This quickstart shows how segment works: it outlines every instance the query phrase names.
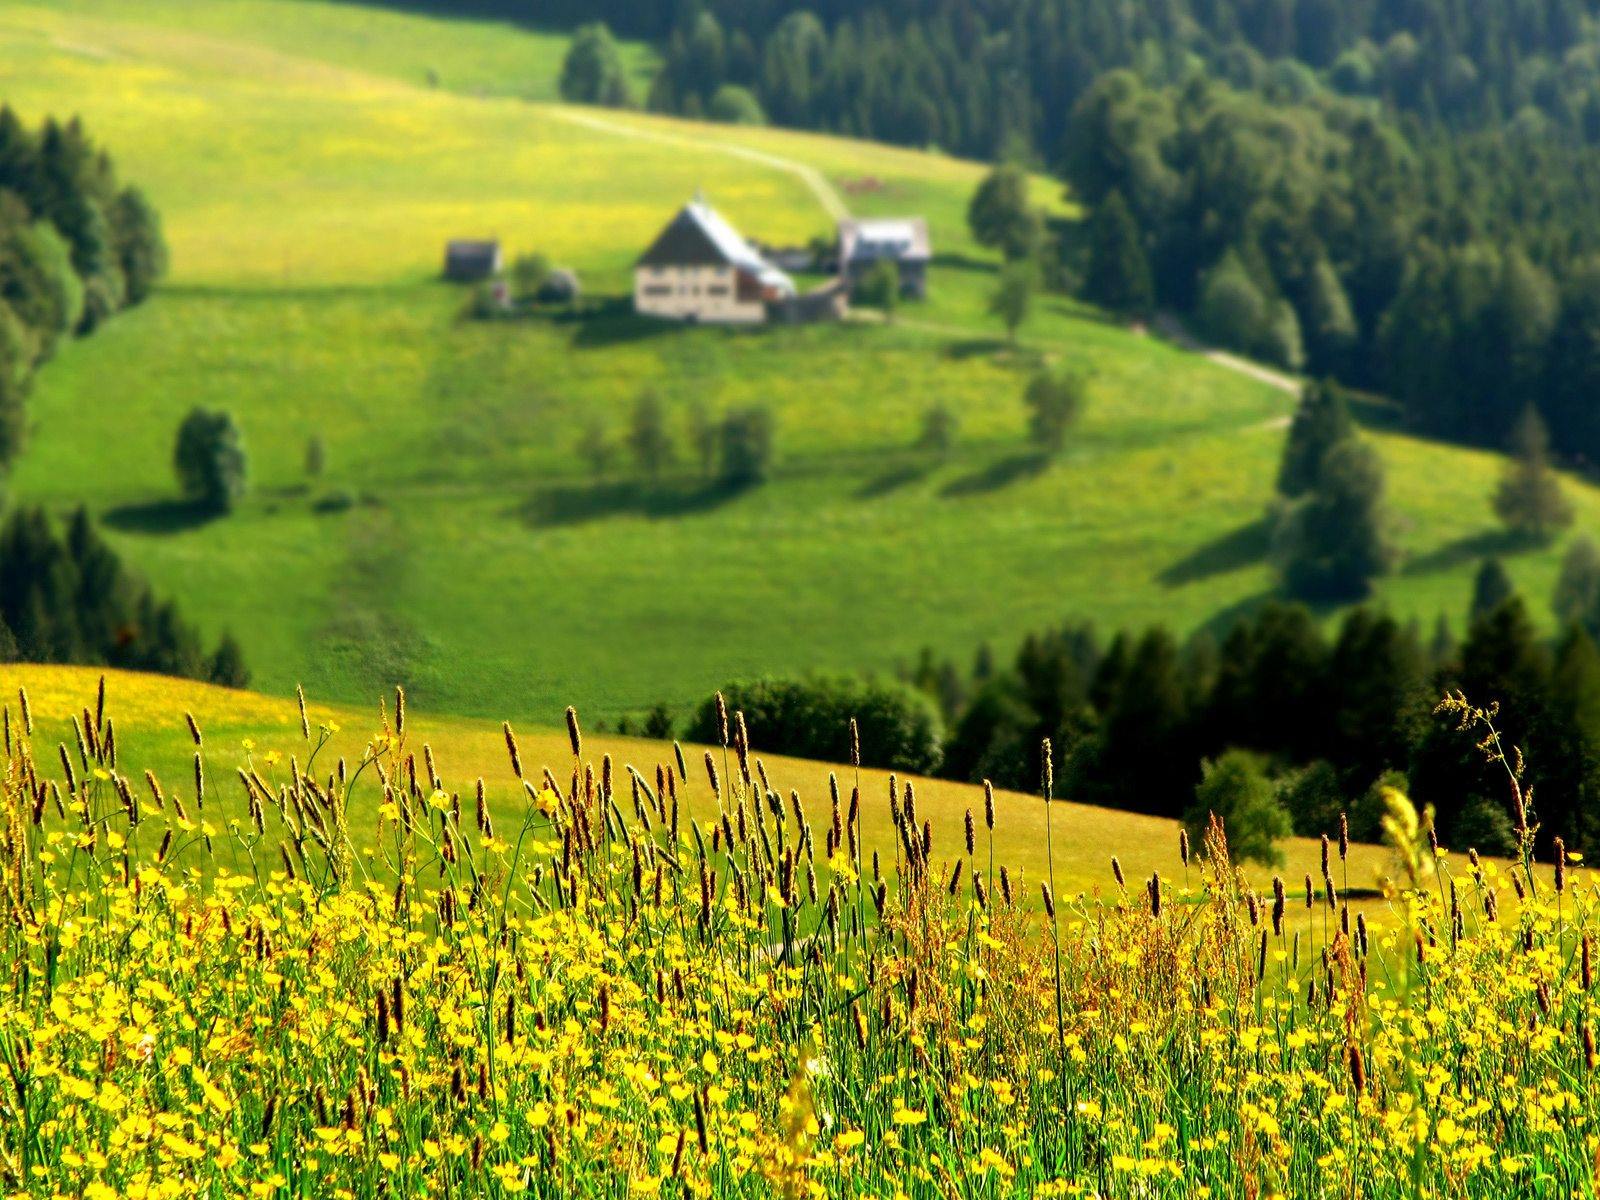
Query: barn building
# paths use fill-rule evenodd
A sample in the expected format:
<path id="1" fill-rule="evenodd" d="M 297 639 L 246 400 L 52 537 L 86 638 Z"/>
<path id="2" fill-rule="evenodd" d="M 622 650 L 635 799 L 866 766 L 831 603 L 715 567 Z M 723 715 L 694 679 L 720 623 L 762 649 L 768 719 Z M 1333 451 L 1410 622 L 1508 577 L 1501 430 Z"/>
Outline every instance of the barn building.
<path id="1" fill-rule="evenodd" d="M 840 272 L 852 292 L 877 262 L 887 259 L 894 262 L 898 270 L 902 295 L 915 299 L 925 299 L 927 292 L 927 270 L 932 257 L 931 243 L 926 220 L 921 217 L 851 219 L 840 222 L 839 230 Z"/>
<path id="2" fill-rule="evenodd" d="M 636 263 L 634 302 L 637 313 L 671 320 L 727 324 L 755 324 L 767 321 L 770 305 L 781 305 L 796 298 L 797 291 L 790 277 L 764 259 L 722 216 L 698 197 L 679 212 Z"/>

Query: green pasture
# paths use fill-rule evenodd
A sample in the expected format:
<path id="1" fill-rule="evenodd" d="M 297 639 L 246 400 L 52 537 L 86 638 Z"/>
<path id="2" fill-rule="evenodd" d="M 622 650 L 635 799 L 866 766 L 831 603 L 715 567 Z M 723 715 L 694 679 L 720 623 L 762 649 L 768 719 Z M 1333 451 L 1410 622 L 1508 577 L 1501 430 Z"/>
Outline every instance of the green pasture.
<path id="1" fill-rule="evenodd" d="M 982 165 L 809 134 L 721 127 L 525 102 L 508 62 L 548 76 L 560 54 L 548 33 L 312 0 L 240 0 L 226 5 L 63 3 L 0 9 L 0 93 L 28 119 L 77 112 L 163 212 L 173 252 L 173 276 L 155 300 L 65 350 L 39 377 L 32 444 L 12 482 L 12 496 L 63 510 L 87 502 L 123 552 L 212 635 L 229 628 L 242 640 L 259 688 L 283 696 L 299 681 L 330 701 L 363 702 L 400 679 L 427 710 L 553 725 L 568 701 L 607 722 L 663 699 L 681 710 L 734 676 L 819 669 L 890 671 L 926 646 L 964 662 L 983 641 L 1003 652 L 1031 629 L 1086 616 L 1105 629 L 1163 621 L 1182 631 L 1222 622 L 1271 595 L 1264 514 L 1291 400 L 1282 392 L 1049 297 L 1011 347 L 985 309 L 995 265 L 966 235 L 963 212 Z M 678 205 L 700 188 L 750 236 L 798 242 L 831 227 L 818 197 L 793 166 L 812 167 L 858 212 L 925 212 L 941 255 L 929 304 L 904 307 L 899 323 L 736 332 L 647 325 L 604 302 L 627 288 L 629 263 Z M 1462 613 L 1478 558 L 1500 547 L 1487 502 L 1500 468 L 1492 457 L 1381 435 L 1407 565 L 1379 590 L 1382 601 L 1425 622 Z M 579 270 L 596 311 L 483 324 L 460 316 L 467 294 L 435 280 L 446 238 L 490 234 Z M 233 517 L 204 523 L 177 504 L 169 457 L 176 424 L 196 404 L 233 411 L 248 440 L 254 490 Z M 754 404 L 775 413 L 778 455 L 770 483 L 738 495 L 706 486 L 683 436 L 697 407 L 714 414 Z M 652 487 L 625 460 L 598 477 L 574 450 L 590 422 L 621 439 L 637 396 L 659 393 L 680 441 L 680 462 Z M 1020 395 L 1028 373 L 1047 361 L 1088 375 L 1090 407 L 1060 460 L 1045 465 L 1030 453 Z M 1559 563 L 1560 546 L 1511 556 L 1508 569 L 1541 611 Z M 959 416 L 959 443 L 943 460 L 911 450 L 924 412 L 938 403 Z M 326 477 L 309 482 L 301 464 L 313 434 L 327 444 Z M 1600 493 L 1573 485 L 1582 527 L 1594 528 Z M 1039 181 L 1038 199 L 1071 213 L 1052 185 Z M 441 87 L 416 79 L 422 61 L 436 62 Z"/>

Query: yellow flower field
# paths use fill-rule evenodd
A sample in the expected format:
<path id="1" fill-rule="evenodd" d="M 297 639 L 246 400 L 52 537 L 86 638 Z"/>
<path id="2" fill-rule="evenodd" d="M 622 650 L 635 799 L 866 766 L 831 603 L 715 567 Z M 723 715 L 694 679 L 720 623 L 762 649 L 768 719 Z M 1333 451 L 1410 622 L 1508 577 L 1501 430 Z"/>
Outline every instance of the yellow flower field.
<path id="1" fill-rule="evenodd" d="M 936 829 L 904 782 L 860 793 L 853 773 L 810 801 L 775 790 L 732 713 L 727 745 L 641 775 L 586 746 L 574 713 L 560 772 L 537 770 L 508 727 L 497 775 L 521 800 L 492 807 L 415 740 L 398 696 L 358 752 L 334 758 L 329 721 L 295 708 L 290 755 L 250 748 L 231 779 L 218 768 L 203 725 L 183 719 L 195 765 L 178 779 L 148 775 L 117 748 L 116 712 L 92 695 L 64 744 L 54 743 L 23 693 L 4 709 L 6 767 L 0 802 L 0 1070 L 0 1189 L 15 1196 L 1073 1196 L 1592 1195 L 1594 1184 L 1593 884 L 1576 869 L 1450 861 L 1430 853 L 1424 819 L 1392 797 L 1392 921 L 1380 929 L 1344 905 L 1348 864 L 1337 840 L 1324 848 L 1319 885 L 1254 887 L 1229 863 L 1224 830 L 1171 849 L 1171 867 L 1106 899 L 1067 900 L 994 859 L 992 809 Z M 889 809 L 898 841 L 872 850 L 862 836 L 864 813 Z M 360 799 L 376 824 L 352 824 Z"/>

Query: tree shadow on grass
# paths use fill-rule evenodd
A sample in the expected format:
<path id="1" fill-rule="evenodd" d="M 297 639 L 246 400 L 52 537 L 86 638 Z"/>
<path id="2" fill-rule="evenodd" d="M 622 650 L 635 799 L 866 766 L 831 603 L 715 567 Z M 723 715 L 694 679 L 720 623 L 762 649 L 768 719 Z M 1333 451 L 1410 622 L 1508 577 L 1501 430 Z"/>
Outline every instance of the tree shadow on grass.
<path id="1" fill-rule="evenodd" d="M 1047 469 L 1051 461 L 1051 457 L 1035 450 L 1002 458 L 981 469 L 952 481 L 942 489 L 941 495 L 947 498 L 957 498 L 994 492 L 1011 485 L 1037 477 Z"/>
<path id="2" fill-rule="evenodd" d="M 869 500 L 883 497 L 924 480 L 931 473 L 934 464 L 929 462 L 907 464 L 887 471 L 861 485 L 854 494 L 856 500 Z"/>
<path id="3" fill-rule="evenodd" d="M 944 346 L 943 353 L 945 357 L 955 361 L 959 361 L 996 355 L 1015 347 L 1001 336 L 968 338 L 950 342 Z"/>
<path id="4" fill-rule="evenodd" d="M 1506 530 L 1486 530 L 1456 540 L 1427 553 L 1415 557 L 1406 562 L 1401 571 L 1403 575 L 1412 576 L 1447 570 L 1494 556 L 1504 556 L 1523 553 L 1536 548 L 1536 543 Z"/>
<path id="5" fill-rule="evenodd" d="M 750 486 L 713 483 L 695 486 L 669 485 L 651 486 L 632 481 L 602 481 L 597 483 L 556 485 L 540 489 L 513 510 L 515 516 L 532 527 L 548 528 L 577 525 L 624 515 L 644 516 L 654 519 L 669 519 L 711 512 L 737 499 Z"/>
<path id="6" fill-rule="evenodd" d="M 1175 587 L 1246 568 L 1264 560 L 1270 548 L 1271 534 L 1269 522 L 1264 517 L 1251 522 L 1197 547 L 1161 572 L 1156 579 L 1165 587 Z"/>
<path id="7" fill-rule="evenodd" d="M 151 535 L 170 535 L 197 529 L 219 518 L 221 514 L 212 509 L 189 501 L 168 499 L 137 504 L 122 505 L 106 511 L 101 518 L 103 524 L 118 531 Z"/>

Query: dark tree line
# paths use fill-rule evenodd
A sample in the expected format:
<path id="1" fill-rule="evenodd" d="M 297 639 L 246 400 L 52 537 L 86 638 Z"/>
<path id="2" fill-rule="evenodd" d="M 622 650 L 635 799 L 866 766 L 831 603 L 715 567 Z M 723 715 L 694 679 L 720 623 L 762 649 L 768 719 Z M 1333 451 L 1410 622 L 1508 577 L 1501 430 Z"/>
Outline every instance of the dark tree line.
<path id="1" fill-rule="evenodd" d="M 94 146 L 76 119 L 63 123 L 48 118 L 37 132 L 27 128 L 9 107 L 0 106 L 0 469 L 14 461 L 26 434 L 25 401 L 32 375 L 64 337 L 88 333 L 119 309 L 144 300 L 166 268 L 167 256 L 157 215 L 138 189 L 121 185 L 109 156 Z"/>
<path id="2" fill-rule="evenodd" d="M 1600 653 L 1589 631 L 1573 623 L 1551 643 L 1536 634 L 1523 601 L 1514 594 L 1475 618 L 1459 647 L 1443 627 L 1431 636 L 1374 608 L 1353 609 L 1330 636 L 1303 607 L 1275 603 L 1236 623 L 1218 640 L 1204 633 L 1184 643 L 1160 626 L 1103 640 L 1083 623 L 1027 638 L 1008 668 L 980 667 L 967 676 L 926 659 L 914 679 L 943 705 L 950 728 L 943 771 L 949 777 L 1033 791 L 1038 747 L 1047 736 L 1055 749 L 1058 793 L 1076 801 L 1179 818 L 1190 807 L 1205 764 L 1237 748 L 1265 757 L 1296 831 L 1308 835 L 1333 831 L 1339 812 L 1349 812 L 1356 836 L 1377 837 L 1381 783 L 1406 785 L 1417 802 L 1435 804 L 1446 844 L 1497 852 L 1510 848 L 1511 804 L 1506 773 L 1479 750 L 1482 729 L 1462 730 L 1454 715 L 1433 711 L 1445 692 L 1460 689 L 1477 706 L 1497 705 L 1504 744 L 1525 749 L 1541 839 L 1561 835 L 1572 847 L 1600 846 Z"/>
<path id="3" fill-rule="evenodd" d="M 208 654 L 195 630 L 182 618 L 173 602 L 159 599 L 143 580 L 126 568 L 96 530 L 85 509 L 79 507 L 60 533 L 41 508 L 14 509 L 0 526 L 0 660 L 104 665 L 201 679 L 241 688 L 250 679 L 238 643 L 228 635 Z"/>
<path id="4" fill-rule="evenodd" d="M 1465 4 L 1447 0 L 1173 0 L 1136 4 L 1105 0 L 674 0 L 645 6 L 625 0 L 561 1 L 538 8 L 543 20 L 603 21 L 620 34 L 652 41 L 662 50 L 663 68 L 650 100 L 658 108 L 699 114 L 724 85 L 748 89 L 775 121 L 991 157 L 1013 144 L 1050 152 L 1059 145 L 1070 106 L 1106 71 L 1130 67 L 1151 83 L 1180 83 L 1195 66 L 1243 90 L 1283 87 L 1377 101 L 1388 110 L 1452 132 L 1502 128 L 1569 141 L 1600 141 L 1600 4 L 1593 0 L 1518 0 Z"/>

